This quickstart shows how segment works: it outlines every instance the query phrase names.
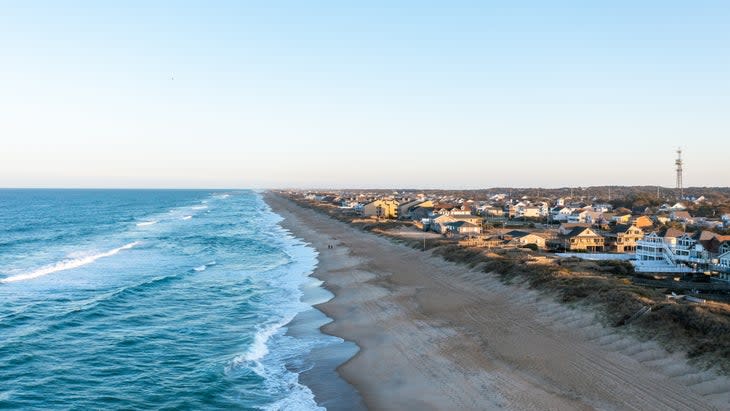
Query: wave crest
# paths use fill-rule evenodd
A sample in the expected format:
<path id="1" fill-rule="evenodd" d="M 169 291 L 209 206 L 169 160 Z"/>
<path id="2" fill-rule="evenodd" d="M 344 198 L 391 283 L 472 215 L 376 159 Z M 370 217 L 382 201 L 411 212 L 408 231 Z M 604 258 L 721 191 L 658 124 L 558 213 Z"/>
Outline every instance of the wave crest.
<path id="1" fill-rule="evenodd" d="M 151 221 L 146 221 L 137 223 L 136 226 L 140 227 L 153 225 L 159 222 L 157 220 L 153 220 Z"/>
<path id="2" fill-rule="evenodd" d="M 63 260 L 52 265 L 49 265 L 27 273 L 11 276 L 0 280 L 0 283 L 8 283 L 33 279 L 37 278 L 61 271 L 77 268 L 94 262 L 99 259 L 112 256 L 124 250 L 131 249 L 140 243 L 136 241 L 102 253 L 79 258 Z"/>

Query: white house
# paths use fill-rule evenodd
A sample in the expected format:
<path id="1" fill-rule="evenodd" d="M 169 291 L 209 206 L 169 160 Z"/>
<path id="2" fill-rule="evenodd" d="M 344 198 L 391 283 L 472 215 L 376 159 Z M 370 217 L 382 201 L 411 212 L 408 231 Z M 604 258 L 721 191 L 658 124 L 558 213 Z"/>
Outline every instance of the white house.
<path id="1" fill-rule="evenodd" d="M 707 267 L 711 264 L 710 253 L 704 246 L 702 240 L 707 236 L 701 233 L 693 235 L 673 229 L 668 229 L 660 233 L 654 232 L 645 235 L 643 239 L 637 242 L 636 259 L 635 266 L 637 271 L 652 272 L 691 272 L 698 268 Z"/>
<path id="2" fill-rule="evenodd" d="M 718 279 L 730 282 L 730 250 L 720 255 L 718 259 L 718 266 L 716 267 L 720 273 Z"/>
<path id="3" fill-rule="evenodd" d="M 578 211 L 574 211 L 568 218 L 567 223 L 577 223 L 596 224 L 600 219 L 603 213 L 593 211 L 588 209 L 586 210 Z"/>
<path id="4" fill-rule="evenodd" d="M 601 213 L 605 213 L 610 212 L 613 208 L 614 207 L 610 204 L 604 203 L 600 203 L 598 204 L 594 204 L 592 207 L 593 211 Z"/>
<path id="5" fill-rule="evenodd" d="M 574 209 L 573 208 L 560 206 L 553 209 L 552 214 L 552 220 L 560 222 L 568 222 L 569 216 L 573 213 Z"/>

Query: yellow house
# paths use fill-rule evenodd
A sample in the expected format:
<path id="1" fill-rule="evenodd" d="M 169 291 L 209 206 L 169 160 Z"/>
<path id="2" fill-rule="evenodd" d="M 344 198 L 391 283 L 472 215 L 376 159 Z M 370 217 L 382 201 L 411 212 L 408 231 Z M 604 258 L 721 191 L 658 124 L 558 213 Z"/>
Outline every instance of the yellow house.
<path id="1" fill-rule="evenodd" d="M 362 215 L 368 217 L 375 217 L 388 219 L 397 218 L 399 201 L 388 199 L 378 199 L 364 205 L 362 209 Z"/>

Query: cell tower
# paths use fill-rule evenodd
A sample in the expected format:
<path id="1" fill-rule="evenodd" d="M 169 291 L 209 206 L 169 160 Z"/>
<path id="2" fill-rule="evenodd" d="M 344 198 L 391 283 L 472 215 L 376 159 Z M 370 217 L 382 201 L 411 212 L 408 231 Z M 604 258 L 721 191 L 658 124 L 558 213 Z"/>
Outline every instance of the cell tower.
<path id="1" fill-rule="evenodd" d="M 679 200 L 683 200 L 683 180 L 682 182 L 683 174 L 683 167 L 682 169 L 683 162 L 681 157 L 682 153 L 681 147 L 676 150 L 678 156 L 675 162 L 676 168 L 676 189 L 679 196 Z"/>

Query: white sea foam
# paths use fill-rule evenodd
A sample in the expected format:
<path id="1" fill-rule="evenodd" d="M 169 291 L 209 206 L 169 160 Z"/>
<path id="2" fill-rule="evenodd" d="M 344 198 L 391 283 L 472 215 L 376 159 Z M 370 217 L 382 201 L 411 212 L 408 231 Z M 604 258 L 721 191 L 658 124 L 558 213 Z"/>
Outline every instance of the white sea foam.
<path id="1" fill-rule="evenodd" d="M 267 344 L 270 338 L 275 335 L 278 331 L 292 320 L 294 315 L 286 317 L 278 322 L 264 327 L 257 332 L 254 336 L 254 340 L 248 350 L 242 354 L 235 357 L 227 367 L 227 372 L 237 368 L 246 363 L 258 362 L 268 354 L 269 350 Z M 259 367 L 252 367 L 256 372 L 257 368 L 261 369 L 260 364 Z"/>
<path id="2" fill-rule="evenodd" d="M 146 221 L 137 223 L 136 226 L 140 227 L 153 225 L 159 222 L 157 220 L 153 220 L 151 221 Z"/>
<path id="3" fill-rule="evenodd" d="M 112 256 L 120 252 L 134 247 L 140 243 L 138 242 L 133 242 L 117 248 L 101 253 L 78 258 L 64 260 L 38 269 L 27 273 L 11 276 L 0 280 L 3 283 L 7 283 L 28 280 L 38 278 L 43 276 L 61 271 L 77 268 L 94 262 L 99 259 Z"/>
<path id="4" fill-rule="evenodd" d="M 191 215 L 187 215 L 187 216 L 182 217 L 182 220 L 188 220 L 192 219 L 192 216 Z"/>
<path id="5" fill-rule="evenodd" d="M 192 206 L 191 209 L 196 210 L 201 210 L 206 209 L 209 207 L 206 205 L 201 205 L 197 206 Z"/>

